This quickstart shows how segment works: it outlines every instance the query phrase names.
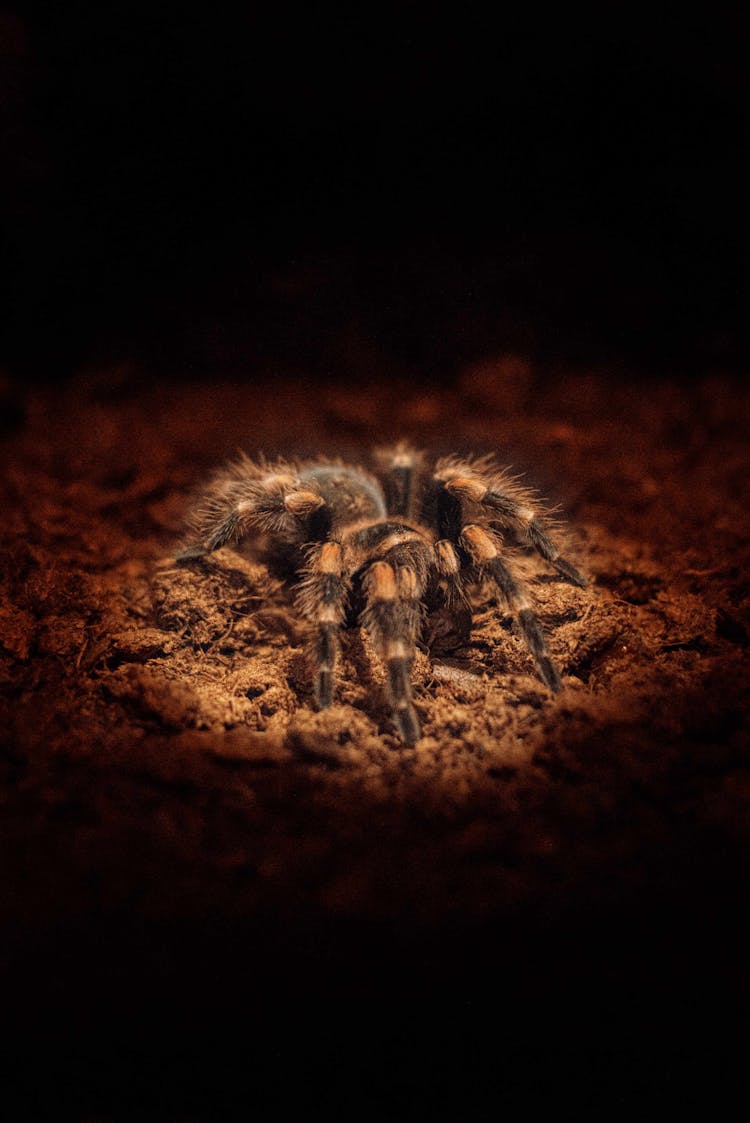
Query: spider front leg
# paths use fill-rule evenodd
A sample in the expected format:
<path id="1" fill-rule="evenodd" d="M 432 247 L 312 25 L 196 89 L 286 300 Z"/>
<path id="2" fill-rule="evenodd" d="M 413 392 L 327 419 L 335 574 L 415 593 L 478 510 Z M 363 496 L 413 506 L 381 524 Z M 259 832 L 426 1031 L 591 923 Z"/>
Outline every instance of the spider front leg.
<path id="1" fill-rule="evenodd" d="M 421 736 L 420 726 L 412 701 L 411 672 L 415 654 L 415 646 L 422 619 L 421 598 L 424 584 L 416 567 L 409 565 L 392 565 L 385 561 L 376 561 L 369 567 L 363 582 L 366 604 L 360 621 L 370 634 L 386 667 L 386 688 L 394 723 L 407 746 L 413 746 Z"/>
<path id="2" fill-rule="evenodd" d="M 293 535 L 327 504 L 318 492 L 302 483 L 295 474 L 284 470 L 261 472 L 249 461 L 246 468 L 243 463 L 244 475 L 238 470 L 235 477 L 216 478 L 191 516 L 194 541 L 176 555 L 180 562 L 203 557 L 228 544 L 237 543 L 254 529 Z"/>
<path id="3" fill-rule="evenodd" d="M 471 559 L 478 578 L 487 577 L 502 594 L 515 618 L 542 680 L 554 692 L 558 692 L 562 686 L 559 673 L 551 659 L 540 624 L 524 592 L 509 569 L 500 558 L 497 540 L 486 528 L 469 523 L 463 527 L 458 543 Z"/>
<path id="4" fill-rule="evenodd" d="M 301 612 L 313 624 L 315 631 L 311 646 L 311 659 L 314 669 L 314 695 L 319 708 L 326 708 L 332 703 L 335 683 L 335 673 L 340 654 L 340 633 L 344 622 L 351 581 L 345 565 L 343 546 L 339 542 L 332 540 L 311 550 L 298 593 L 298 604 Z"/>

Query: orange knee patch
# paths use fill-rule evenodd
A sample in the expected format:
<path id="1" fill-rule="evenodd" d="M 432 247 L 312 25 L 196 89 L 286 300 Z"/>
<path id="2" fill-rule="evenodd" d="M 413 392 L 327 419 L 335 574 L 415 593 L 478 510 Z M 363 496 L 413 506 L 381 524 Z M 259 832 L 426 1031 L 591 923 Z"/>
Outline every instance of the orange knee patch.
<path id="1" fill-rule="evenodd" d="M 445 487 L 448 492 L 460 498 L 464 498 L 474 502 L 481 502 L 487 491 L 487 487 L 480 481 L 474 478 L 457 476 L 446 482 Z"/>
<path id="2" fill-rule="evenodd" d="M 461 542 L 476 564 L 485 564 L 497 556 L 498 550 L 494 536 L 479 525 L 469 524 L 463 528 L 460 539 Z"/>
<path id="3" fill-rule="evenodd" d="M 369 592 L 375 600 L 394 600 L 397 595 L 396 577 L 393 569 L 387 562 L 375 562 L 370 569 L 368 577 Z"/>
<path id="4" fill-rule="evenodd" d="M 414 599 L 418 596 L 419 592 L 418 588 L 417 575 L 414 569 L 408 566 L 398 568 L 398 587 L 399 593 L 403 598 L 410 599 Z"/>
<path id="5" fill-rule="evenodd" d="M 318 565 L 321 572 L 330 574 L 337 573 L 341 573 L 343 569 L 343 554 L 341 546 L 336 542 L 328 542 L 323 545 L 320 551 Z"/>
<path id="6" fill-rule="evenodd" d="M 314 492 L 306 490 L 299 490 L 289 493 L 284 499 L 284 505 L 289 512 L 296 516 L 303 516 L 311 513 L 321 507 L 324 503 L 322 497 Z"/>

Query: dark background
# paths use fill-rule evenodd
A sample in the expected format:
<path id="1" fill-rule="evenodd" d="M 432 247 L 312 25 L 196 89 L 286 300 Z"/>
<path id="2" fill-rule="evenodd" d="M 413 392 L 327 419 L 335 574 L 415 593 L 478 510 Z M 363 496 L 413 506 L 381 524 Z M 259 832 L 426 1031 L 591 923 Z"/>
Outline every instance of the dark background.
<path id="1" fill-rule="evenodd" d="M 685 448 L 664 475 L 684 470 L 690 495 L 709 479 L 746 480 L 732 377 L 748 365 L 748 74 L 739 11 L 725 5 L 677 19 L 616 2 L 601 13 L 503 9 L 500 33 L 470 4 L 448 17 L 420 4 L 381 4 L 328 14 L 283 3 L 232 14 L 109 3 L 12 6 L 0 10 L 0 414 L 4 433 L 25 419 L 15 384 L 63 382 L 85 368 L 108 372 L 91 382 L 93 428 L 104 416 L 110 366 L 165 380 L 278 377 L 277 417 L 301 406 L 294 433 L 322 412 L 298 387 L 351 378 L 364 401 L 367 381 L 394 377 L 449 386 L 472 360 L 514 352 L 529 358 L 553 412 L 561 401 L 559 368 L 595 368 L 597 378 L 572 380 L 560 440 L 580 443 L 607 403 L 601 384 L 665 377 L 696 385 L 684 426 L 672 398 L 662 440 L 639 442 L 627 425 L 608 429 L 635 447 L 631 476 L 581 453 L 582 475 L 601 468 L 592 510 L 616 522 L 619 510 L 652 501 L 637 472 L 658 473 L 657 447 Z M 57 1120 L 65 1093 L 79 1105 L 141 1105 L 156 1087 L 188 1117 L 216 1118 L 217 1086 L 253 1105 L 253 1079 L 273 1104 L 312 1097 L 360 1116 L 367 1101 L 388 1113 L 406 1087 L 436 1115 L 452 1083 L 495 1119 L 497 1095 L 525 1105 L 535 1087 L 557 1111 L 561 1087 L 570 1101 L 645 1102 L 659 1083 L 669 1104 L 693 1102 L 697 1081 L 713 1096 L 737 1083 L 747 1020 L 721 1010 L 726 991 L 746 992 L 744 945 L 735 925 L 742 859 L 722 865 L 719 844 L 705 856 L 685 846 L 685 871 L 661 915 L 648 900 L 627 919 L 583 911 L 565 939 L 552 922 L 422 935 L 393 918 L 392 930 L 311 916 L 304 923 L 252 916 L 236 927 L 222 914 L 159 930 L 135 912 L 126 924 L 84 916 L 24 944 L 25 963 L 40 963 L 37 981 L 20 973 L 10 1009 L 24 1013 L 11 1060 L 33 1058 L 32 1089 Z M 149 426 L 131 440 L 114 424 L 127 469 L 94 478 L 105 491 L 176 466 L 186 480 L 201 456 L 213 463 L 216 429 L 190 443 L 167 433 L 165 458 L 134 466 Z M 74 464 L 53 494 L 68 503 L 81 477 L 75 437 L 53 430 L 55 394 L 33 422 L 31 463 Z M 716 574 L 734 540 L 712 511 L 686 530 L 716 551 Z M 348 429 L 335 412 L 325 431 L 371 439 L 370 419 L 358 413 Z M 28 535 L 35 549 L 42 497 L 33 472 Z M 732 685 L 722 678 L 715 696 L 731 710 Z M 715 1036 L 723 1049 L 720 1065 L 706 1059 Z M 487 425 L 502 415 L 493 397 Z M 701 457 L 711 448 L 722 473 Z M 736 498 L 724 490 L 721 517 Z M 347 1066 L 356 1092 L 346 1099 Z M 117 499 L 117 518 L 133 518 Z"/>
<path id="2" fill-rule="evenodd" d="M 0 16 L 2 147 L 2 362 L 18 377 L 59 378 L 87 363 L 131 359 L 163 376 L 191 377 L 286 371 L 321 377 L 391 373 L 443 381 L 472 358 L 511 349 L 548 363 L 594 363 L 689 376 L 707 368 L 737 369 L 746 361 L 748 77 L 738 9 L 725 5 L 672 17 L 617 3 L 592 11 L 503 10 L 499 30 L 472 4 L 446 16 L 419 4 L 382 4 L 335 12 L 258 4 L 234 14 L 115 4 L 6 6 Z"/>

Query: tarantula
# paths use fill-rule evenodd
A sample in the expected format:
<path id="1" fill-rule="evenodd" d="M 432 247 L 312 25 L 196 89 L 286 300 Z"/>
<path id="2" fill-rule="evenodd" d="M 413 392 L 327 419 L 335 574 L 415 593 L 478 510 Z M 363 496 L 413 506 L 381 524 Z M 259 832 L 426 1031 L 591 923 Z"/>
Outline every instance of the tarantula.
<path id="1" fill-rule="evenodd" d="M 550 522 L 535 496 L 489 458 L 440 458 L 430 471 L 424 454 L 403 443 L 375 452 L 373 471 L 336 461 L 252 460 L 244 454 L 214 477 L 191 516 L 191 541 L 176 557 L 183 564 L 252 534 L 265 540 L 270 557 L 297 575 L 297 607 L 312 625 L 311 660 L 314 672 L 314 695 L 320 709 L 332 703 L 342 627 L 359 622 L 370 635 L 386 667 L 386 689 L 393 720 L 403 742 L 412 746 L 422 735 L 412 699 L 411 670 L 425 609 L 442 604 L 452 620 L 470 622 L 469 585 L 487 583 L 504 598 L 534 659 L 539 676 L 551 691 L 559 691 L 562 680 L 549 654 L 542 629 L 518 578 L 503 558 L 503 543 L 533 547 L 569 583 L 583 587 L 587 582 L 570 562 L 562 558 L 549 533 Z"/>

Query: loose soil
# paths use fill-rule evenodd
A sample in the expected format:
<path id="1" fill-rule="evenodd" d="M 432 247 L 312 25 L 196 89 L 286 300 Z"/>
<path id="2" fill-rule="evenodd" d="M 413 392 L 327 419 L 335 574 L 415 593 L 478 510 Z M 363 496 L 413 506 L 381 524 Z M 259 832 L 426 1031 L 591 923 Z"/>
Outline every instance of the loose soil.
<path id="1" fill-rule="evenodd" d="M 262 1068 L 286 1072 L 279 1048 L 322 1105 L 343 1093 L 320 1035 L 320 1011 L 333 1018 L 332 1051 L 358 1078 L 357 1116 L 373 1105 L 391 1114 L 418 1094 L 426 1111 L 447 1087 L 444 1063 L 477 1065 L 465 1083 L 497 1104 L 519 1086 L 501 1065 L 513 1040 L 514 1073 L 543 1082 L 539 1038 L 589 1090 L 625 1058 L 631 1090 L 643 1079 L 644 1042 L 680 1041 L 680 1026 L 734 1025 L 748 984 L 741 906 L 750 828 L 747 721 L 750 614 L 747 442 L 750 401 L 740 383 L 719 375 L 692 382 L 631 380 L 609 372 L 539 372 L 520 356 L 504 355 L 465 370 L 451 387 L 308 385 L 298 378 L 207 384 L 154 384 L 131 368 L 87 373 L 57 389 L 5 390 L 0 691 L 3 730 L 2 791 L 6 989 L 20 1039 L 43 1056 L 55 1095 L 72 1090 L 88 1111 L 114 1112 L 155 1070 L 191 1117 L 212 1117 L 194 1077 L 197 1060 L 250 1036 L 240 1069 L 262 1085 Z M 345 634 L 338 703 L 322 714 L 313 707 L 303 628 L 290 589 L 248 551 L 224 549 L 204 561 L 178 567 L 174 558 L 194 489 L 236 450 L 293 456 L 337 455 L 363 463 L 370 447 L 401 436 L 436 454 L 492 451 L 561 510 L 568 527 L 568 555 L 591 579 L 586 590 L 565 585 L 536 558 L 518 557 L 564 682 L 558 697 L 544 689 L 503 605 L 487 595 L 477 602 L 474 632 L 460 647 L 433 618 L 414 667 L 415 697 L 425 736 L 411 749 L 399 743 L 389 719 L 379 666 L 365 635 Z M 492 1015 L 497 1050 L 478 1029 L 481 1016 Z M 601 1059 L 604 1040 L 618 1040 L 617 1062 Z M 124 1039 L 137 1055 L 121 1081 Z M 389 1035 L 370 1029 L 387 1012 Z"/>

